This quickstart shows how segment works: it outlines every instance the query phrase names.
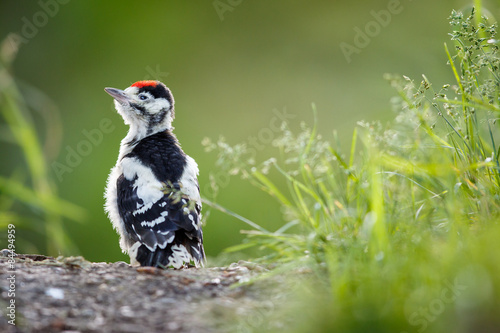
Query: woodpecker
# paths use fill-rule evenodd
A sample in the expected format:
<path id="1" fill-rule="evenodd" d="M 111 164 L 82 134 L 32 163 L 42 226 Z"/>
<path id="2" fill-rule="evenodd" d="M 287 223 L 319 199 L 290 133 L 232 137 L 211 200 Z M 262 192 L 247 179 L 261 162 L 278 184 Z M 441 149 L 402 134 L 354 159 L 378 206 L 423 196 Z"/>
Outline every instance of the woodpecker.
<path id="1" fill-rule="evenodd" d="M 136 82 L 124 90 L 112 88 L 105 88 L 106 92 L 114 98 L 115 108 L 129 127 L 128 133 L 121 143 L 117 164 L 112 168 L 108 178 L 105 195 L 105 209 L 114 227 L 120 236 L 120 246 L 123 252 L 129 254 L 131 265 L 182 268 L 191 265 L 198 267 L 203 266 L 205 258 L 201 225 L 201 201 L 197 178 L 198 167 L 195 161 L 183 151 L 173 131 L 172 122 L 174 118 L 174 101 L 171 91 L 162 82 L 151 80 Z"/>

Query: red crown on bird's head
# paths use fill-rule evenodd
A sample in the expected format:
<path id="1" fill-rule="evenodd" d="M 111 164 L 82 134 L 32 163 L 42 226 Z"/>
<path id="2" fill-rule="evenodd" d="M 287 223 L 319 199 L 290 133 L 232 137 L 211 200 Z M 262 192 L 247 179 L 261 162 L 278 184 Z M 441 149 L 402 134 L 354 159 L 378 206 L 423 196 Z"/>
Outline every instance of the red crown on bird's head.
<path id="1" fill-rule="evenodd" d="M 138 81 L 131 85 L 131 87 L 136 87 L 140 89 L 141 88 L 149 86 L 151 87 L 155 87 L 158 85 L 158 81 L 154 80 L 141 80 L 143 81 Z"/>

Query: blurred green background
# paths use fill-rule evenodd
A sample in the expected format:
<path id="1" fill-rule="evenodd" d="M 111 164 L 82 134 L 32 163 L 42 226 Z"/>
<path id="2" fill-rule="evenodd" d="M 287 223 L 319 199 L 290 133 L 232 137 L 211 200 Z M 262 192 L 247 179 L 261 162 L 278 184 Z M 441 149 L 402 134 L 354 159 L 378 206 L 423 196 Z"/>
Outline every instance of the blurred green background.
<path id="1" fill-rule="evenodd" d="M 291 127 L 298 127 L 301 121 L 312 123 L 311 102 L 317 105 L 320 132 L 329 137 L 335 129 L 346 150 L 356 121 L 392 118 L 389 100 L 395 93 L 382 78 L 383 73 L 398 73 L 417 78 L 424 72 L 436 76 L 428 78 L 436 84 L 452 81 L 443 47 L 449 28 L 447 18 L 453 8 L 458 10 L 470 5 L 468 1 L 401 0 L 398 7 L 400 13 L 391 15 L 385 26 L 379 25 L 362 47 L 348 59 L 340 48 L 341 42 L 355 46 L 356 27 L 364 30 L 375 20 L 372 11 L 386 10 L 395 1 L 310 1 L 301 3 L 285 1 L 200 1 L 184 2 L 150 1 L 146 2 L 45 0 L 37 1 L 1 1 L 0 5 L 0 41 L 15 32 L 24 38 L 11 72 L 21 88 L 28 84 L 40 90 L 58 108 L 46 113 L 34 113 L 32 117 L 41 138 L 48 165 L 59 163 L 67 166 L 68 151 L 82 148 L 88 132 L 100 131 L 103 138 L 90 146 L 89 153 L 62 174 L 51 168 L 49 172 L 60 197 L 83 207 L 88 213 L 84 223 L 65 221 L 64 228 L 81 253 L 90 261 L 129 260 L 119 251 L 118 238 L 103 211 L 103 193 L 108 173 L 116 161 L 120 141 L 126 134 L 127 128 L 114 110 L 111 98 L 103 92 L 104 87 L 124 88 L 140 79 L 159 79 L 172 89 L 176 103 L 175 131 L 185 151 L 198 161 L 201 172 L 199 180 L 203 196 L 214 201 L 208 186 L 208 174 L 217 175 L 222 184 L 216 202 L 272 230 L 281 224 L 281 213 L 276 203 L 246 183 L 233 179 L 226 185 L 226 177 L 214 168 L 215 156 L 205 153 L 201 142 L 204 137 L 217 138 L 222 134 L 231 143 L 244 142 L 257 149 L 259 161 L 274 153 L 270 144 L 276 111 L 289 114 Z M 204 228 L 206 253 L 216 257 L 225 248 L 239 243 L 243 237 L 239 231 L 248 227 L 228 216 L 212 210 Z M 27 168 L 17 146 L 9 143 L 9 132 L 1 119 L 0 174 L 6 178 Z M 27 227 L 32 223 L 43 223 L 42 218 L 19 223 L 17 251 L 47 253 L 46 241 Z M 485 0 L 482 5 L 498 18 L 498 4 Z M 108 132 L 100 128 L 102 119 L 109 119 Z M 26 212 L 26 205 L 13 206 L 18 212 Z"/>

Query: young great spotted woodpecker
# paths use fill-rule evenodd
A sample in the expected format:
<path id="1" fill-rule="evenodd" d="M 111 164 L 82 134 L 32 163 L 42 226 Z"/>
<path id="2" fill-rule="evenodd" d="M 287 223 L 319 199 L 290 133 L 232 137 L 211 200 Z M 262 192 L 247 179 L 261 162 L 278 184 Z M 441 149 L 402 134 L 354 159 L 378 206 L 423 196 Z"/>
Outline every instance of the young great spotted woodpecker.
<path id="1" fill-rule="evenodd" d="M 129 254 L 132 265 L 181 268 L 193 264 L 197 267 L 203 266 L 205 258 L 201 226 L 201 201 L 197 178 L 198 170 L 196 162 L 183 152 L 172 130 L 172 122 L 174 118 L 174 99 L 169 89 L 160 81 L 138 81 L 126 89 L 104 88 L 113 97 L 116 109 L 130 127 L 127 136 L 122 140 L 117 163 L 109 175 L 105 195 L 106 201 L 105 208 L 114 227 L 120 235 L 120 246 L 123 252 Z"/>

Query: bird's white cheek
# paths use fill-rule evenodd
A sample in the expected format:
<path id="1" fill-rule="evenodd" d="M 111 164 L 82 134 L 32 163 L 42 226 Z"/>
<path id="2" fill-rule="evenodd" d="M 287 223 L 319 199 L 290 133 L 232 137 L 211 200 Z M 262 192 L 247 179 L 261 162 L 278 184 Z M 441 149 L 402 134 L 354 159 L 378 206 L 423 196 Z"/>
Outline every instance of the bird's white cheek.
<path id="1" fill-rule="evenodd" d="M 166 110 L 164 109 L 170 110 L 171 106 L 171 105 L 167 100 L 163 99 L 161 100 L 156 100 L 155 103 L 149 103 L 151 104 L 147 106 L 148 110 L 151 114 L 155 114 L 160 112 L 161 111 Z"/>

